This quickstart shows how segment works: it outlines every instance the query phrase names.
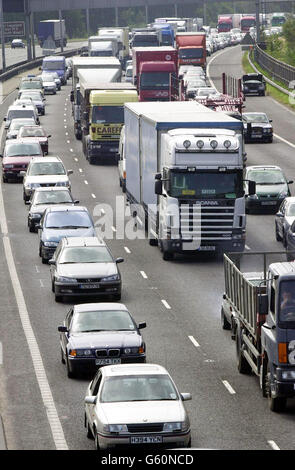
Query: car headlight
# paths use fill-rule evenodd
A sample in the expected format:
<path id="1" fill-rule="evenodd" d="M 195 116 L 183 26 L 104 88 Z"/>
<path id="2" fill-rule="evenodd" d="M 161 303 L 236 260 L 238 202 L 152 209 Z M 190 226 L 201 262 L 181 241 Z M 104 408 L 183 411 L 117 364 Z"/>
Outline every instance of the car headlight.
<path id="1" fill-rule="evenodd" d="M 77 281 L 77 279 L 73 278 L 66 277 L 62 276 L 57 276 L 56 279 L 57 282 L 74 283 L 78 282 Z"/>
<path id="2" fill-rule="evenodd" d="M 101 279 L 102 282 L 111 281 L 118 281 L 120 280 L 120 276 L 117 274 L 109 276 L 108 276 Z"/>
<path id="3" fill-rule="evenodd" d="M 186 422 L 166 422 L 165 424 L 164 422 L 163 431 L 166 432 L 179 432 L 185 430 L 186 424 Z"/>
<path id="4" fill-rule="evenodd" d="M 45 247 L 56 247 L 58 244 L 58 242 L 45 242 L 43 243 Z"/>
<path id="5" fill-rule="evenodd" d="M 144 352 L 144 348 L 142 345 L 141 347 L 125 348 L 124 350 L 124 354 L 143 354 Z"/>
<path id="6" fill-rule="evenodd" d="M 92 351 L 89 349 L 82 349 L 80 350 L 76 350 L 76 355 L 80 357 L 83 356 L 90 356 L 92 355 Z"/>
<path id="7" fill-rule="evenodd" d="M 112 424 L 108 425 L 105 425 L 103 428 L 103 429 L 105 432 L 116 433 L 127 433 L 128 431 L 127 425 L 125 424 Z"/>
<path id="8" fill-rule="evenodd" d="M 69 184 L 69 182 L 67 181 L 63 181 L 65 182 L 60 182 L 56 183 L 56 186 L 68 186 Z"/>
<path id="9" fill-rule="evenodd" d="M 281 378 L 284 380 L 294 380 L 295 378 L 295 371 L 293 370 L 288 370 L 284 371 L 281 371 Z"/>
<path id="10" fill-rule="evenodd" d="M 287 190 L 283 190 L 279 193 L 279 197 L 282 198 L 284 198 L 288 196 L 288 191 Z"/>
<path id="11" fill-rule="evenodd" d="M 38 213 L 30 213 L 30 216 L 35 219 L 37 219 L 41 218 L 42 214 Z"/>

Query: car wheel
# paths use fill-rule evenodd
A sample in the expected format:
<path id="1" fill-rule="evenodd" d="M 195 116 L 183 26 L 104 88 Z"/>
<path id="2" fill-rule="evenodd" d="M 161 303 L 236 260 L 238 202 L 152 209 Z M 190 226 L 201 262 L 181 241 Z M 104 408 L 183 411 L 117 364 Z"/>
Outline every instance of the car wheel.
<path id="1" fill-rule="evenodd" d="M 92 439 L 93 441 L 93 436 L 90 425 L 89 424 L 86 416 L 86 412 L 84 415 L 85 424 L 85 428 L 86 426 L 87 431 L 86 435 L 88 439 Z"/>
<path id="2" fill-rule="evenodd" d="M 231 328 L 231 323 L 229 323 L 224 313 L 224 311 L 222 307 L 221 310 L 221 320 L 222 328 L 225 330 L 230 330 Z"/>
<path id="3" fill-rule="evenodd" d="M 41 259 L 42 257 L 42 264 L 48 264 L 48 259 L 43 257 L 42 255 Z"/>
<path id="4" fill-rule="evenodd" d="M 52 292 L 54 293 L 55 291 L 55 285 L 53 279 L 51 283 Z"/>
<path id="5" fill-rule="evenodd" d="M 73 371 L 71 371 L 69 365 L 68 358 L 66 358 L 66 362 L 67 376 L 69 378 L 73 378 L 75 377 L 75 373 L 74 375 Z"/>
<path id="6" fill-rule="evenodd" d="M 61 356 L 61 360 L 62 364 L 65 364 L 64 354 L 63 353 L 62 348 L 60 348 Z"/>
<path id="7" fill-rule="evenodd" d="M 62 300 L 62 296 L 55 294 L 55 301 L 57 302 L 61 302 Z"/>
<path id="8" fill-rule="evenodd" d="M 276 240 L 278 241 L 282 241 L 282 238 L 279 233 L 278 230 L 277 223 L 275 226 L 275 230 Z"/>
<path id="9" fill-rule="evenodd" d="M 34 226 L 35 225 L 29 224 L 29 231 L 32 233 L 36 232 L 36 230 Z"/>

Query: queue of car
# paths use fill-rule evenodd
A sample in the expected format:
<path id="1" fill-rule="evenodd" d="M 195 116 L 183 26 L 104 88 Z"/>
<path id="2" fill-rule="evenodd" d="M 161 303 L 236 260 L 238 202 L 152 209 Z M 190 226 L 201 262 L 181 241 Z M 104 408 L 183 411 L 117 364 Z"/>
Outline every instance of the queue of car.
<path id="1" fill-rule="evenodd" d="M 7 131 L 3 154 L 2 171 L 3 183 L 12 180 L 22 181 L 24 203 L 29 206 L 27 224 L 30 232 L 38 232 L 37 248 L 43 264 L 49 264 L 49 274 L 55 301 L 60 302 L 67 298 L 91 299 L 97 303 L 82 303 L 75 305 L 67 312 L 63 325 L 59 325 L 61 363 L 65 363 L 68 378 L 74 378 L 82 372 L 95 373 L 86 393 L 84 420 L 88 438 L 94 438 L 96 449 L 103 449 L 120 444 L 160 444 L 187 447 L 191 445 L 190 422 L 182 401 L 191 399 L 191 394 L 180 394 L 168 372 L 161 366 L 154 364 L 145 364 L 147 348 L 141 330 L 146 328 L 146 321 L 136 323 L 127 307 L 121 303 L 122 280 L 118 265 L 124 261 L 121 257 L 115 258 L 104 241 L 97 237 L 94 223 L 88 209 L 72 197 L 70 175 L 74 172 L 67 170 L 60 157 L 48 155 L 48 134 L 40 124 L 39 115 L 44 113 L 33 102 L 39 87 L 33 89 L 32 82 L 45 84 L 30 76 L 30 86 L 23 91 L 22 85 L 28 81 L 22 80 L 19 100 L 30 99 L 33 103 L 18 103 L 9 108 L 5 121 Z M 106 304 L 105 299 L 113 300 Z M 142 420 L 147 416 L 148 422 Z M 126 414 L 126 403 L 129 410 Z"/>

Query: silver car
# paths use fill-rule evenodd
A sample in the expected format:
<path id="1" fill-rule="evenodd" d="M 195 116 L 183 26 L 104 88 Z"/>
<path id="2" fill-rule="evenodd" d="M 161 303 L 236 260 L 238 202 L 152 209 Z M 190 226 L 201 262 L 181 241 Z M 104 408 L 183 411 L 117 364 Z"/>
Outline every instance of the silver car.
<path id="1" fill-rule="evenodd" d="M 190 422 L 183 401 L 192 399 L 190 393 L 179 393 L 175 384 L 165 368 L 156 364 L 123 364 L 107 366 L 100 368 L 87 389 L 85 400 L 85 426 L 87 430 L 87 437 L 95 439 L 96 450 L 104 450 L 119 445 L 130 445 L 137 449 L 142 450 L 144 445 L 149 444 L 155 446 L 172 445 L 176 447 L 191 447 L 191 439 Z"/>
<path id="2" fill-rule="evenodd" d="M 292 225 L 295 219 L 295 197 L 286 197 L 280 206 L 278 211 L 275 216 L 275 233 L 277 241 L 282 241 L 284 246 L 286 247 L 286 235 L 289 229 Z"/>

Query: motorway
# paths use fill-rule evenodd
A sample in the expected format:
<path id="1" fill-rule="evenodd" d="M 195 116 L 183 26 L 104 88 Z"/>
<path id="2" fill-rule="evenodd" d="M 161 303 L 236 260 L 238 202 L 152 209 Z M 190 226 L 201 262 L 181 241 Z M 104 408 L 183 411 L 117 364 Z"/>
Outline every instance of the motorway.
<path id="1" fill-rule="evenodd" d="M 27 60 L 27 47 L 23 48 L 15 48 L 5 47 L 5 59 L 7 67 L 18 63 Z M 80 42 L 69 42 L 65 48 L 64 46 L 64 51 L 70 51 L 68 50 L 79 48 L 83 46 L 87 45 L 87 41 Z M 42 49 L 39 45 L 35 45 L 35 52 L 36 58 L 40 57 L 44 54 Z M 2 68 L 2 51 L 0 54 L 0 68 Z M 60 52 L 60 48 L 57 48 L 55 52 Z"/>
<path id="2" fill-rule="evenodd" d="M 171 262 L 163 261 L 158 248 L 150 246 L 146 240 L 116 239 L 118 225 L 124 216 L 119 209 L 112 222 L 114 239 L 107 241 L 114 257 L 123 256 L 125 261 L 120 267 L 123 281 L 122 298 L 137 322 L 146 320 L 147 326 L 143 333 L 147 346 L 147 361 L 161 364 L 168 369 L 181 392 L 192 392 L 193 399 L 187 405 L 192 427 L 192 448 L 231 450 L 294 450 L 295 400 L 289 400 L 285 413 L 275 414 L 269 410 L 267 400 L 262 397 L 257 377 L 240 375 L 236 368 L 235 345 L 228 332 L 221 329 L 220 310 L 223 288 L 223 263 L 210 255 L 194 257 L 177 257 Z M 71 304 L 56 304 L 51 290 L 49 267 L 42 264 L 38 255 L 38 236 L 29 232 L 27 226 L 27 209 L 22 200 L 22 184 L 0 184 L 0 217 L 3 242 L 0 246 L 0 278 L 1 286 L 0 325 L 0 339 L 3 351 L 3 363 L 0 367 L 0 408 L 9 449 L 44 449 L 67 448 L 74 450 L 94 449 L 94 442 L 87 439 L 83 423 L 84 410 L 83 401 L 89 378 L 67 379 L 65 367 L 61 362 L 57 326 L 61 324 Z M 81 142 L 74 138 L 70 97 L 70 82 L 55 96 L 48 96 L 46 114 L 40 122 L 52 136 L 49 147 L 50 155 L 60 155 L 68 169 L 75 170 L 71 178 L 73 197 L 89 208 L 95 221 L 99 220 L 98 214 L 99 204 L 108 204 L 116 212 L 116 197 L 121 195 L 116 166 L 90 166 L 81 153 Z M 294 147 L 295 143 L 294 114 L 273 101 L 270 97 L 246 97 L 246 111 L 265 111 L 272 118 L 276 135 L 273 144 L 247 144 L 248 164 L 279 164 L 289 179 L 295 179 Z M 247 248 L 253 250 L 281 250 L 283 246 L 274 239 L 274 215 L 249 215 L 247 219 Z M 241 77 L 241 48 L 237 46 L 215 54 L 210 59 L 209 73 L 216 86 L 220 87 L 222 71 Z M 0 120 L 16 95 L 12 93 L 0 107 Z M 9 242 L 14 256 L 7 265 L 4 249 L 9 253 Z M 15 264 L 17 274 L 11 282 L 8 267 L 12 272 Z M 34 367 L 44 372 L 37 381 Z M 31 326 L 33 331 L 29 339 L 24 333 Z M 34 360 L 33 364 L 29 344 Z"/>

